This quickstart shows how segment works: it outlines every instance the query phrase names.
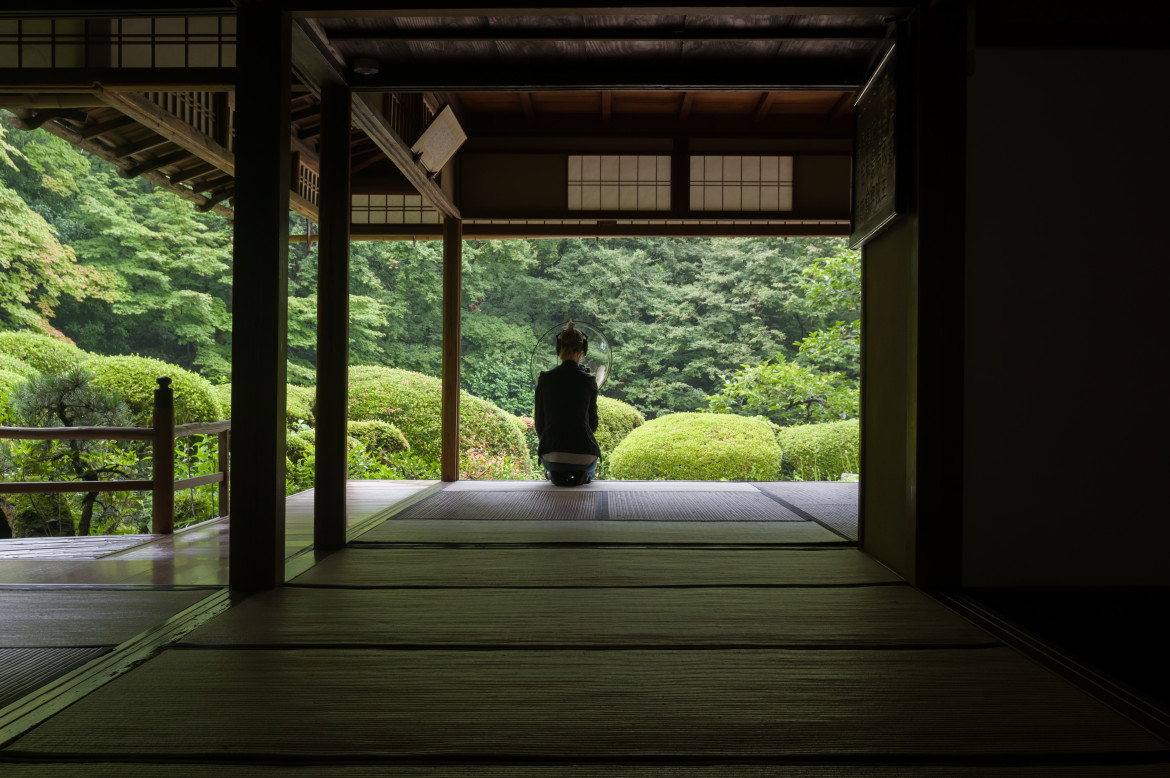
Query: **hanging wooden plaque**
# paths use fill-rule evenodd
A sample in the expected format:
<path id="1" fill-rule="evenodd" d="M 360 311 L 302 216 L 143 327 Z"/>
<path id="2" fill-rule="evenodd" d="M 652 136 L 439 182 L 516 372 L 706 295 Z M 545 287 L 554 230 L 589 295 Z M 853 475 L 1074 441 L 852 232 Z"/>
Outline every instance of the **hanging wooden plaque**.
<path id="1" fill-rule="evenodd" d="M 897 46 L 889 50 L 856 100 L 854 106 L 854 145 L 852 187 L 852 224 L 849 247 L 856 249 L 863 245 L 905 212 L 905 194 L 907 187 L 905 176 L 906 160 L 900 159 L 899 147 L 904 144 L 904 132 L 899 129 L 904 122 L 898 86 Z"/>

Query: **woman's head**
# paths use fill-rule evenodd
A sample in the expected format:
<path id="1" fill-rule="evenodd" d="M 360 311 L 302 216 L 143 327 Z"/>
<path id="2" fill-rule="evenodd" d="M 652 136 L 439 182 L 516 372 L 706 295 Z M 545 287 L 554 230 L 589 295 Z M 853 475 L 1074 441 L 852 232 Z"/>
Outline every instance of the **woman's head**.
<path id="1" fill-rule="evenodd" d="M 576 328 L 574 322 L 569 322 L 565 330 L 558 334 L 556 340 L 558 358 L 562 360 L 571 359 L 578 362 L 583 357 L 587 349 L 587 338 L 581 331 Z"/>

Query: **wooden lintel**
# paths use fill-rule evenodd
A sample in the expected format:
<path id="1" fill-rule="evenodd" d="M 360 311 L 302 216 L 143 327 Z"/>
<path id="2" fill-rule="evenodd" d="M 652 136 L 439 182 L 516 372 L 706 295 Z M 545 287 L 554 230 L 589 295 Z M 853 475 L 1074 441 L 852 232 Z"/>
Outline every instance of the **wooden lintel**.
<path id="1" fill-rule="evenodd" d="M 535 111 L 532 99 L 531 94 L 527 92 L 518 93 L 518 95 L 522 110 L 526 119 L 530 121 L 535 117 Z"/>
<path id="2" fill-rule="evenodd" d="M 848 221 L 840 220 L 832 223 L 814 224 L 702 224 L 692 223 L 563 225 L 551 224 L 487 224 L 465 223 L 463 240 L 620 237 L 835 237 L 848 236 L 850 227 Z M 351 241 L 441 240 L 442 236 L 442 224 L 394 225 L 353 224 L 351 228 Z M 305 236 L 289 236 L 292 242 L 305 242 Z"/>
<path id="3" fill-rule="evenodd" d="M 758 122 L 762 120 L 767 116 L 776 97 L 777 93 L 773 91 L 768 91 L 763 94 L 757 106 L 754 116 L 754 120 Z"/>
<path id="4" fill-rule="evenodd" d="M 679 111 L 678 118 L 681 121 L 688 119 L 692 110 L 694 104 L 695 96 L 694 92 L 685 92 L 683 95 Z"/>
<path id="5" fill-rule="evenodd" d="M 502 41 L 535 42 L 649 42 L 674 41 L 719 42 L 800 40 L 861 41 L 882 40 L 886 35 L 885 26 L 867 25 L 845 25 L 829 27 L 796 27 L 789 25 L 704 28 L 690 25 L 681 29 L 665 29 L 639 26 L 597 27 L 544 26 L 538 27 L 502 27 L 496 25 L 463 29 L 453 26 L 437 26 L 421 29 L 414 27 L 370 28 L 366 26 L 334 30 L 329 35 L 330 40 L 382 42 L 498 42 Z M 547 9 L 541 8 L 540 13 L 547 14 Z"/>
<path id="6" fill-rule="evenodd" d="M 612 117 L 612 103 L 613 95 L 612 91 L 606 90 L 601 92 L 601 117 L 603 122 L 609 122 Z"/>
<path id="7" fill-rule="evenodd" d="M 829 121 L 834 121 L 840 119 L 852 106 L 856 93 L 852 92 L 844 92 L 834 105 L 828 114 Z"/>
<path id="8" fill-rule="evenodd" d="M 8 90 L 19 89 L 27 90 L 31 84 L 36 86 L 38 92 L 91 92 L 97 82 L 104 90 L 138 92 L 146 91 L 219 92 L 234 90 L 235 68 L 59 68 L 0 68 L 0 86 Z"/>
<path id="9" fill-rule="evenodd" d="M 235 157 L 233 153 L 211 138 L 198 131 L 140 94 L 108 91 L 103 89 L 101 94 L 106 103 L 189 152 L 233 176 L 235 168 Z"/>
<path id="10" fill-rule="evenodd" d="M 104 106 L 103 102 L 92 94 L 22 94 L 18 95 L 6 94 L 0 95 L 0 108 L 10 109 L 21 108 L 36 110 L 73 108 L 78 109 L 100 107 Z"/>
<path id="11" fill-rule="evenodd" d="M 319 222 L 319 210 L 318 206 L 302 196 L 295 191 L 290 190 L 289 197 L 289 206 L 290 210 L 315 223 Z"/>
<path id="12" fill-rule="evenodd" d="M 176 164 L 191 157 L 190 153 L 185 150 L 182 150 L 136 163 L 131 167 L 118 170 L 119 177 L 128 178 L 138 177 L 147 172 L 158 170 L 167 166 Z"/>
<path id="13" fill-rule="evenodd" d="M 413 155 L 409 147 L 394 131 L 386 120 L 362 96 L 354 94 L 352 101 L 354 124 L 363 130 L 413 185 L 418 193 L 427 199 L 440 213 L 449 218 L 459 218 L 459 210 L 447 195 L 432 181 L 428 179 L 425 171 L 414 162 Z"/>

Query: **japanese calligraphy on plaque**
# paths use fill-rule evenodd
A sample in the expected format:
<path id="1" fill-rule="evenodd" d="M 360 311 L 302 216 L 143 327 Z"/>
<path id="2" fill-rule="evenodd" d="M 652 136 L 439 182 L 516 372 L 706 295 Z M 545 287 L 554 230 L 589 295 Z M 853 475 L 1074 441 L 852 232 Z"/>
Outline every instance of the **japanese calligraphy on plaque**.
<path id="1" fill-rule="evenodd" d="M 898 110 L 895 48 L 891 48 L 856 101 L 854 107 L 855 139 L 853 170 L 851 248 L 858 248 L 895 219 L 902 210 L 899 196 L 898 143 Z"/>

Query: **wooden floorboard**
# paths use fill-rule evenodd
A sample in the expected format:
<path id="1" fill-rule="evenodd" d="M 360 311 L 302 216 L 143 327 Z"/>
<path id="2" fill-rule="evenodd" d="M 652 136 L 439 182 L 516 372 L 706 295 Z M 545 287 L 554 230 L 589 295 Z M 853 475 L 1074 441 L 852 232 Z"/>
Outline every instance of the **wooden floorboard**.
<path id="1" fill-rule="evenodd" d="M 96 691 L 12 743 L 7 754 L 85 753 L 92 754 L 280 755 L 295 758 L 481 755 L 546 757 L 674 755 L 678 757 L 884 755 L 1029 755 L 1167 752 L 1165 743 L 1008 648 L 976 650 L 856 651 L 717 650 L 683 651 L 171 650 Z"/>
<path id="2" fill-rule="evenodd" d="M 3 628 L 0 632 L 0 647 L 114 646 L 153 626 L 161 623 L 173 615 L 206 598 L 214 590 L 152 591 L 148 590 L 112 591 L 47 589 L 27 591 L 0 590 L 0 611 L 3 615 Z"/>
<path id="3" fill-rule="evenodd" d="M 594 586 L 729 586 L 873 584 L 899 582 L 901 578 L 855 549 L 796 550 L 768 549 L 737 550 L 622 548 L 540 548 L 366 549 L 352 546 L 330 556 L 294 580 L 292 584 L 355 587 L 445 586 L 450 587 L 518 586 L 531 587 Z"/>
<path id="4" fill-rule="evenodd" d="M 508 521 L 408 520 L 395 517 L 362 536 L 357 543 L 539 544 L 560 543 L 596 544 L 617 543 L 640 544 L 694 544 L 725 545 L 748 544 L 838 544 L 843 539 L 813 522 L 662 522 L 604 521 L 554 522 Z"/>
<path id="5" fill-rule="evenodd" d="M 910 587 L 851 587 L 839 589 L 681 589 L 385 590 L 283 589 L 255 596 L 185 637 L 185 644 L 436 646 L 662 646 L 671 647 L 737 645 L 861 646 L 954 645 L 996 643 L 996 639 Z"/>

